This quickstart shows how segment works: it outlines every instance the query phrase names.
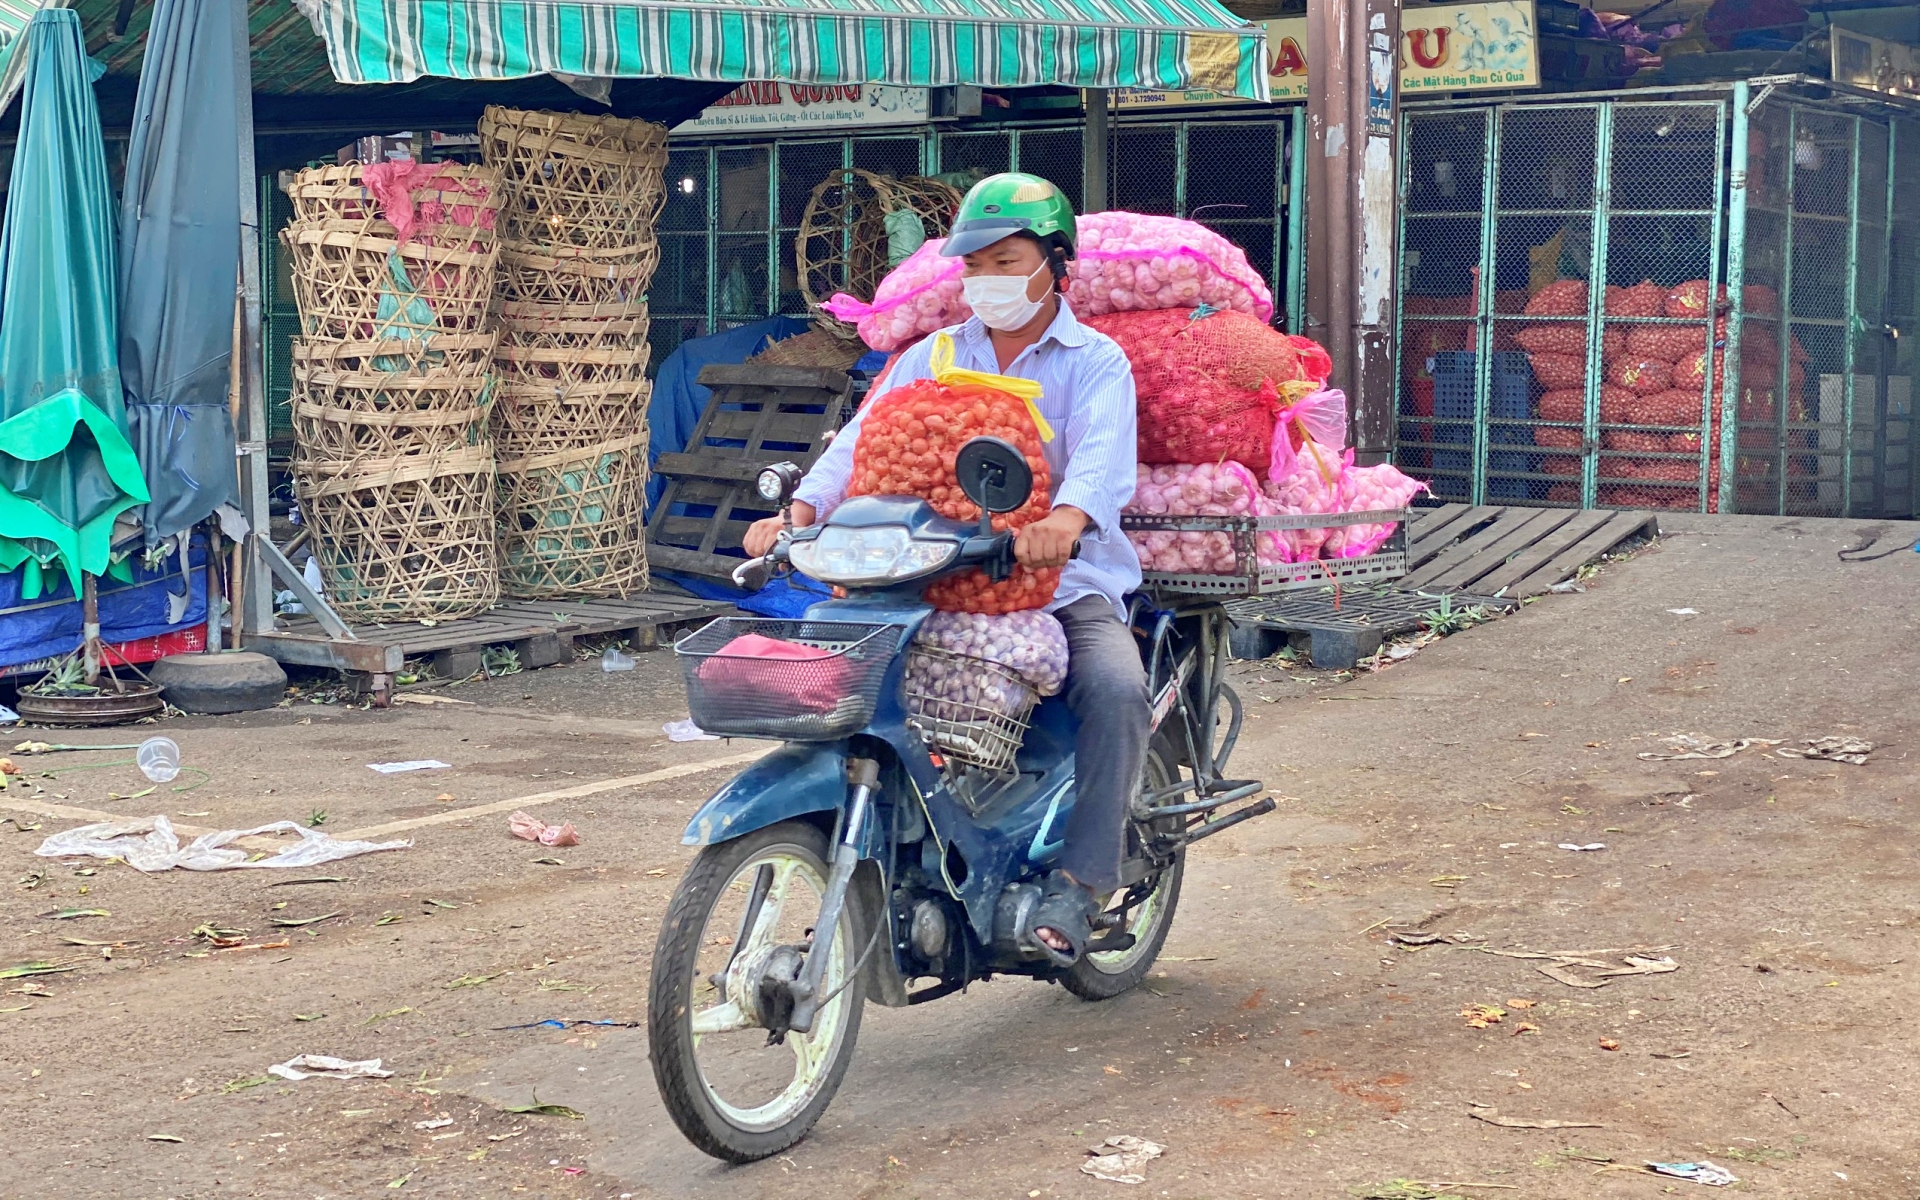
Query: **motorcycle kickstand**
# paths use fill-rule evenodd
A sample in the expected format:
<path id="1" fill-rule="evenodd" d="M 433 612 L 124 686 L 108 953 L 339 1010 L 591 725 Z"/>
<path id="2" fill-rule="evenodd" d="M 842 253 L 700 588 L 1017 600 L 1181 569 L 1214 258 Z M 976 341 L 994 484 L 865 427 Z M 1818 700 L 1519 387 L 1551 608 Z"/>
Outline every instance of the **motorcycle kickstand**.
<path id="1" fill-rule="evenodd" d="M 872 794 L 878 782 L 878 763 L 871 759 L 850 759 L 848 765 L 853 791 L 841 838 L 835 847 L 832 867 L 814 929 L 814 936 L 799 977 L 790 987 L 795 1002 L 787 1028 L 799 1033 L 809 1033 L 821 1003 L 821 989 L 835 936 L 855 869 L 858 865 Z"/>

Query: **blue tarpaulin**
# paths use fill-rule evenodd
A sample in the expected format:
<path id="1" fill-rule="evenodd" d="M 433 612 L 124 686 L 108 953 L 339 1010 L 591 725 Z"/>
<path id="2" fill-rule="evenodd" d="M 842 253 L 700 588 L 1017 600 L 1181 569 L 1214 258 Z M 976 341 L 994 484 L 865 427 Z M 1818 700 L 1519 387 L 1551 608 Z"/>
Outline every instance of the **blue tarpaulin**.
<path id="1" fill-rule="evenodd" d="M 205 541 L 198 534 L 190 547 L 188 580 L 182 580 L 177 553 L 169 556 L 158 570 L 143 568 L 137 555 L 131 563 L 131 583 L 106 574 L 97 579 L 102 642 L 110 644 L 157 636 L 202 624 L 206 619 Z M 0 575 L 0 670 L 72 652 L 82 645 L 82 605 L 63 574 L 48 573 L 43 580 L 48 586 L 35 600 L 23 600 L 27 573 L 18 569 Z M 180 621 L 169 621 L 169 593 L 187 593 L 190 600 Z"/>

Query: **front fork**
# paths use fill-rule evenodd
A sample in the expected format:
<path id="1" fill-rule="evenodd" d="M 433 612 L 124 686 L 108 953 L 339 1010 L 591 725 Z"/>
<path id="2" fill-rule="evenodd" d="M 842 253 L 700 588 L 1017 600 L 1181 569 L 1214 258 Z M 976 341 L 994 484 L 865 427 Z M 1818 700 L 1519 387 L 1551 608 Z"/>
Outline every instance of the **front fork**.
<path id="1" fill-rule="evenodd" d="M 793 1031 L 808 1033 L 825 998 L 821 992 L 836 933 L 865 840 L 865 827 L 870 816 L 872 796 L 878 781 L 879 764 L 874 759 L 852 758 L 847 761 L 852 792 L 841 834 L 834 848 L 831 870 L 814 929 L 814 936 L 798 978 L 790 986 L 794 1002 L 789 1026 Z M 860 986 L 851 978 L 842 986 Z M 860 969 L 857 963 L 850 975 Z"/>

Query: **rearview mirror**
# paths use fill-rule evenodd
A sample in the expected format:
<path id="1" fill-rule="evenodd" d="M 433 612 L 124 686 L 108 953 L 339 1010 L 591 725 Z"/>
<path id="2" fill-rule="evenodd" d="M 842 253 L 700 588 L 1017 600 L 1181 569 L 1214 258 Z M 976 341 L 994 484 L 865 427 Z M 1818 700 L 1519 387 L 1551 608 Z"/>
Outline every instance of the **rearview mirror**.
<path id="1" fill-rule="evenodd" d="M 1033 488 L 1033 473 L 1024 457 L 1014 445 L 997 437 L 975 437 L 964 444 L 957 454 L 955 468 L 957 480 L 965 495 L 983 510 L 983 524 L 987 514 L 997 514 L 1015 511 L 1027 503 Z"/>

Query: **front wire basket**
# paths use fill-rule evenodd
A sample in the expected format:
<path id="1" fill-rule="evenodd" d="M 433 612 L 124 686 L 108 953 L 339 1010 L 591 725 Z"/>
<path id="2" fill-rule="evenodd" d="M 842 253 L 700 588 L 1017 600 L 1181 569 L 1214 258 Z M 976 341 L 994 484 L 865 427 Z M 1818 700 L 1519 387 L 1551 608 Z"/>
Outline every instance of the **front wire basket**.
<path id="1" fill-rule="evenodd" d="M 1222 597 L 1252 596 L 1366 581 L 1383 583 L 1408 573 L 1408 529 L 1414 510 L 1402 509 L 1332 514 L 1306 514 L 1279 516 L 1232 516 L 1123 514 L 1121 521 L 1123 531 L 1143 533 L 1160 532 L 1220 534 L 1231 539 L 1237 567 L 1232 575 L 1143 571 L 1143 591 L 1170 594 L 1193 594 Z M 1385 542 L 1372 554 L 1348 559 L 1315 559 L 1290 563 L 1260 562 L 1257 551 L 1261 533 L 1390 523 L 1395 526 Z"/>
<path id="2" fill-rule="evenodd" d="M 994 775 L 1012 775 L 1016 756 L 1029 727 L 1028 717 L 1039 696 L 1023 677 L 1000 663 L 918 644 L 909 651 L 904 690 L 910 725 L 922 732 L 951 764 L 969 766 Z"/>
<path id="3" fill-rule="evenodd" d="M 679 641 L 674 648 L 683 667 L 691 718 L 700 729 L 716 735 L 795 741 L 831 741 L 858 732 L 872 720 L 882 683 L 898 646 L 899 626 L 837 621 L 718 618 Z M 749 634 L 828 651 L 824 657 L 794 661 L 743 654 L 733 647 L 736 640 Z"/>

